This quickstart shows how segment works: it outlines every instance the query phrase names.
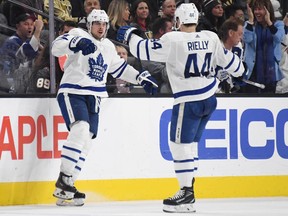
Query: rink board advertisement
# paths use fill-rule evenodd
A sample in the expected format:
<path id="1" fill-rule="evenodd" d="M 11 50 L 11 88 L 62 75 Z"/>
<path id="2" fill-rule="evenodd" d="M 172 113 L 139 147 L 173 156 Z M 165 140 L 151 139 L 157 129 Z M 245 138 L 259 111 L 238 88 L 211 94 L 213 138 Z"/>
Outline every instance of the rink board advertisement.
<path id="1" fill-rule="evenodd" d="M 218 197 L 288 196 L 288 98 L 220 98 L 218 100 L 217 108 L 207 126 L 199 145 L 199 169 L 197 176 L 196 192 L 199 198 Z M 168 145 L 171 110 L 173 103 L 173 98 L 110 98 L 102 100 L 98 135 L 97 139 L 93 140 L 93 145 L 80 175 L 76 185 L 87 193 L 88 201 L 103 200 L 122 200 L 161 199 L 174 194 L 178 188 L 174 173 L 172 160 Z M 0 98 L 0 205 L 43 203 L 50 203 L 55 201 L 51 195 L 59 172 L 61 148 L 68 134 L 55 98 L 28 98 L 24 99 L 6 98 Z"/>

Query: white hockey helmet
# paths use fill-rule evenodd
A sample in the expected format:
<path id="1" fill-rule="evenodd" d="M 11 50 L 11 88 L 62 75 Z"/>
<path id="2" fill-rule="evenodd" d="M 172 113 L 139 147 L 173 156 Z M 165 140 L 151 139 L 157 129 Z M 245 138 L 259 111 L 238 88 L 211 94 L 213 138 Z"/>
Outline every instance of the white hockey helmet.
<path id="1" fill-rule="evenodd" d="M 109 25 L 109 18 L 105 11 L 103 10 L 101 10 L 93 9 L 89 14 L 87 18 L 87 28 L 89 33 L 91 33 L 91 29 L 93 22 L 99 21 L 97 22 L 103 22 L 107 23 L 107 27 L 106 32 L 108 31 Z"/>
<path id="2" fill-rule="evenodd" d="M 176 9 L 174 18 L 175 20 L 175 26 L 176 30 L 178 30 L 182 24 L 196 24 L 198 23 L 199 13 L 194 3 L 183 3 Z M 179 20 L 178 26 L 179 24 L 178 28 L 177 26 L 177 22 Z"/>

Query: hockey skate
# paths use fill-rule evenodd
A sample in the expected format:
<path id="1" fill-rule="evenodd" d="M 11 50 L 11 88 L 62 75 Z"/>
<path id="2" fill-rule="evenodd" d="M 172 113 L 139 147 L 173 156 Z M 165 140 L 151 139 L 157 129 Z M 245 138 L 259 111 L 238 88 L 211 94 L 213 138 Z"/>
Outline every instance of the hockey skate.
<path id="1" fill-rule="evenodd" d="M 163 200 L 163 210 L 164 212 L 173 213 L 191 213 L 196 212 L 196 211 L 193 206 L 193 203 L 195 203 L 194 191 L 193 190 L 191 187 L 183 187 L 172 197 Z"/>
<path id="2" fill-rule="evenodd" d="M 84 201 L 86 196 L 85 193 L 82 193 L 78 191 L 75 192 L 77 193 L 75 193 L 73 198 L 71 199 L 64 199 L 58 198 L 56 202 L 56 205 L 59 206 L 82 206 L 84 205 Z"/>
<path id="3" fill-rule="evenodd" d="M 73 185 L 72 176 L 69 176 L 61 172 L 60 173 L 58 179 L 55 185 L 56 187 L 56 188 L 53 194 L 54 197 L 62 199 L 69 200 L 75 197 L 74 196 L 74 195 L 77 191 L 75 187 Z"/>

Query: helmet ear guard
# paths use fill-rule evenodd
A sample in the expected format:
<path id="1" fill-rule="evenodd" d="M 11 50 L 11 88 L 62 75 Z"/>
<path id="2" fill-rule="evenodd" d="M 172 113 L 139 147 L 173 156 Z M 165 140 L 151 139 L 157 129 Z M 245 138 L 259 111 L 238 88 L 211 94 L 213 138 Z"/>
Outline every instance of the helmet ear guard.
<path id="1" fill-rule="evenodd" d="M 174 18 L 175 24 L 174 28 L 177 30 L 179 29 L 182 24 L 196 24 L 198 23 L 199 13 L 197 8 L 194 3 L 183 3 L 177 7 Z"/>
<path id="2" fill-rule="evenodd" d="M 109 27 L 109 18 L 105 11 L 103 10 L 101 10 L 93 9 L 90 13 L 87 18 L 87 28 L 89 33 L 91 33 L 91 28 L 93 24 L 93 22 L 105 22 L 107 25 L 106 32 L 108 31 Z"/>

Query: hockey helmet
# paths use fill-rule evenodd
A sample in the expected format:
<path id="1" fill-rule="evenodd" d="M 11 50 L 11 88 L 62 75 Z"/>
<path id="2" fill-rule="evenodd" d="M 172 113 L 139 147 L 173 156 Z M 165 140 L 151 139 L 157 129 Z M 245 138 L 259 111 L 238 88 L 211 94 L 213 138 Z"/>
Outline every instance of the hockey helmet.
<path id="1" fill-rule="evenodd" d="M 175 22 L 174 22 L 176 26 L 174 27 L 178 30 L 182 24 L 196 24 L 198 23 L 199 13 L 194 3 L 183 3 L 176 9 L 175 13 L 175 17 L 174 15 Z M 180 25 L 177 28 L 177 21 L 179 21 L 178 25 Z"/>
<path id="2" fill-rule="evenodd" d="M 107 27 L 106 31 L 108 30 L 109 26 L 109 18 L 105 11 L 103 10 L 101 10 L 93 9 L 89 14 L 87 18 L 87 28 L 89 33 L 91 33 L 91 29 L 93 22 L 99 21 L 97 22 L 103 22 L 107 23 Z"/>

